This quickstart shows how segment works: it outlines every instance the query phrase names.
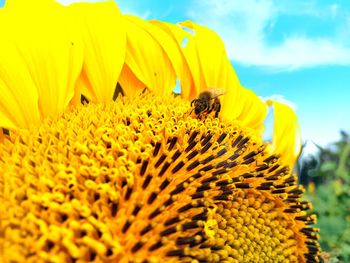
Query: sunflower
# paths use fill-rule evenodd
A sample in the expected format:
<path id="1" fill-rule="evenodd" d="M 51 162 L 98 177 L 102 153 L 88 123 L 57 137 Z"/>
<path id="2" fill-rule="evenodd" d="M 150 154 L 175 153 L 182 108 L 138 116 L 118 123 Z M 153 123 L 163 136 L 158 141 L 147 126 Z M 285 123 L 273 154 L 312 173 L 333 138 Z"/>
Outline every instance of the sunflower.
<path id="1" fill-rule="evenodd" d="M 301 262 L 320 262 L 318 230 L 309 226 L 315 222 L 315 216 L 309 213 L 310 203 L 301 199 L 303 191 L 291 169 L 301 149 L 297 117 L 289 107 L 278 102 L 262 100 L 252 92 L 241 85 L 228 59 L 221 39 L 212 30 L 187 20 L 176 25 L 159 21 L 145 21 L 137 17 L 121 14 L 115 2 L 81 3 L 64 6 L 50 0 L 30 1 L 7 1 L 0 13 L 0 22 L 4 25 L 0 47 L 0 236 L 1 262 Z M 222 108 L 217 119 L 213 113 L 195 114 L 190 102 L 210 87 L 226 90 L 220 98 Z M 263 124 L 269 106 L 274 110 L 274 135 L 271 143 L 262 141 Z M 181 94 L 172 94 L 177 81 L 181 86 Z"/>

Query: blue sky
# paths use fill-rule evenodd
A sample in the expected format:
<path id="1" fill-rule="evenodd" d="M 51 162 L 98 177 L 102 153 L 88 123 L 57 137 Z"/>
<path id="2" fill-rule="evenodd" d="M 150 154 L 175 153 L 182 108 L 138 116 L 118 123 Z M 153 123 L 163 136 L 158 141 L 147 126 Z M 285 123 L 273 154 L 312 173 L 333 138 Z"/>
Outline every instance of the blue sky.
<path id="1" fill-rule="evenodd" d="M 160 1 L 154 0 L 116 0 L 122 12 L 140 16 L 145 19 L 158 19 L 176 23 L 177 22 L 189 19 L 202 24 L 216 31 L 223 39 L 230 59 L 242 84 L 256 92 L 259 96 L 266 97 L 271 96 L 289 101 L 295 108 L 300 120 L 303 140 L 311 140 L 318 144 L 324 145 L 339 138 L 339 129 L 350 131 L 350 121 L 348 121 L 350 113 L 350 0 L 292 0 L 242 0 L 238 1 L 226 0 L 180 0 L 174 1 L 164 0 Z M 63 3 L 73 2 L 73 0 L 59 0 Z"/>

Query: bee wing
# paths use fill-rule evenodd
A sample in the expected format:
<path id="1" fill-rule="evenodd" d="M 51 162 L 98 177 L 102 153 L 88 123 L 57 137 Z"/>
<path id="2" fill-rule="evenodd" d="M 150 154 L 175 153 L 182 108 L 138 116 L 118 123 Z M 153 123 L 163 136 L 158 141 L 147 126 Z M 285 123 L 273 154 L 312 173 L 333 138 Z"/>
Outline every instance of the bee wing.
<path id="1" fill-rule="evenodd" d="M 221 88 L 207 88 L 209 89 L 205 90 L 211 94 L 211 97 L 212 99 L 225 94 L 226 92 L 226 90 Z"/>

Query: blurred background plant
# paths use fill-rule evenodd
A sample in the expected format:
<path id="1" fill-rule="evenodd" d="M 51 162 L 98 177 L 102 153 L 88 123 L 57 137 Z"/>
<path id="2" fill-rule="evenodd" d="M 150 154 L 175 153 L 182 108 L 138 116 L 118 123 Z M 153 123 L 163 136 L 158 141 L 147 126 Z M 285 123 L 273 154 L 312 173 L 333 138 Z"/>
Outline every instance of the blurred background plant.
<path id="1" fill-rule="evenodd" d="M 314 153 L 300 158 L 298 164 L 299 177 L 301 182 L 307 190 L 306 193 L 307 198 L 312 201 L 314 211 L 318 217 L 317 227 L 321 229 L 320 233 L 321 237 L 320 242 L 323 250 L 329 253 L 331 257 L 330 262 L 350 262 L 350 137 L 349 133 L 341 131 L 341 139 L 325 147 L 317 146 L 318 150 Z"/>

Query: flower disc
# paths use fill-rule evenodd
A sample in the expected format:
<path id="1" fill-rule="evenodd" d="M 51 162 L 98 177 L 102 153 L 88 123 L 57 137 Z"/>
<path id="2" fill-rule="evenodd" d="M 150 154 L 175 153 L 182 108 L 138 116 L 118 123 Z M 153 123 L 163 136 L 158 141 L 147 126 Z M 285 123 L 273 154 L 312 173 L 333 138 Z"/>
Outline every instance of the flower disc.
<path id="1" fill-rule="evenodd" d="M 317 229 L 307 227 L 314 222 L 314 217 L 305 213 L 310 207 L 309 203 L 299 199 L 304 190 L 296 184 L 296 178 L 288 168 L 281 166 L 278 157 L 270 153 L 266 144 L 251 130 L 242 128 L 240 123 L 224 122 L 210 115 L 198 120 L 191 112 L 189 103 L 177 97 L 158 97 L 148 93 L 134 98 L 123 97 L 107 104 L 90 104 L 78 107 L 55 118 L 47 119 L 35 129 L 14 134 L 0 145 L 0 160 L 1 218 L 0 246 L 5 249 L 0 262 L 206 262 L 318 262 L 319 249 Z"/>

